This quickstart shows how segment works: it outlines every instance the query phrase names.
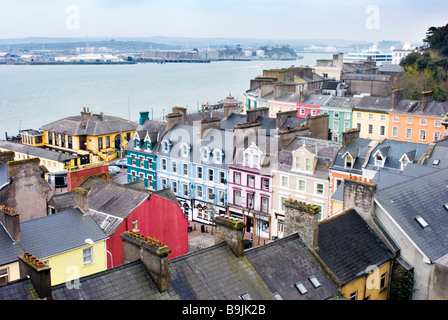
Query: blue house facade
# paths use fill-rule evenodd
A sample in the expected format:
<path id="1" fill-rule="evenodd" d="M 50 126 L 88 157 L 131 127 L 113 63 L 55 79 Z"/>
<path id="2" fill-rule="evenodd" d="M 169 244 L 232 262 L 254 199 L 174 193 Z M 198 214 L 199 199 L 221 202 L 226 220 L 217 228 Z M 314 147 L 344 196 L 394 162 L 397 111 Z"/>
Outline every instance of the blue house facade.
<path id="1" fill-rule="evenodd" d="M 176 124 L 166 132 L 159 146 L 157 154 L 157 189 L 171 188 L 176 196 L 188 219 L 204 223 L 211 224 L 215 215 L 226 213 L 227 199 L 227 175 L 228 171 L 227 162 L 231 160 L 233 149 L 233 133 L 220 129 L 221 118 L 205 118 L 191 125 L 183 124 Z"/>
<path id="2" fill-rule="evenodd" d="M 140 112 L 140 117 L 139 124 L 132 138 L 126 147 L 127 155 L 127 182 L 143 181 L 146 188 L 154 190 L 157 190 L 157 152 L 161 137 L 162 137 L 166 129 L 166 124 L 162 121 L 156 121 L 150 120 L 148 116 L 149 112 Z"/>

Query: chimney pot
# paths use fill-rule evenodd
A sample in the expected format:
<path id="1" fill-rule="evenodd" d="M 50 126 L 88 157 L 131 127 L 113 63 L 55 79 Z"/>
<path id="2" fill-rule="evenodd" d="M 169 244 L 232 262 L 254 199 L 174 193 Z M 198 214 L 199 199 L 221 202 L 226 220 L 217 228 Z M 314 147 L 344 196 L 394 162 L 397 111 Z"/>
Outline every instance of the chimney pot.
<path id="1" fill-rule="evenodd" d="M 45 299 L 52 300 L 51 281 L 51 276 L 50 272 L 51 268 L 31 254 L 27 253 L 18 256 L 20 275 L 23 278 L 28 275 L 37 293 L 41 299 Z"/>

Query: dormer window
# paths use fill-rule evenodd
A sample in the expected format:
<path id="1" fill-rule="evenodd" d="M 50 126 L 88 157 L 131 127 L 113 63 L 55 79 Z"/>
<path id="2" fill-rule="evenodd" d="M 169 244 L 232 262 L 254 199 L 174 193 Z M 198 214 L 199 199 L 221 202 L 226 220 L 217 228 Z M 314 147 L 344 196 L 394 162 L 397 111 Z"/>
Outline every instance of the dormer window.
<path id="1" fill-rule="evenodd" d="M 215 163 L 219 163 L 218 164 L 223 162 L 223 154 L 224 154 L 222 150 L 220 149 L 214 149 L 213 151 L 214 161 Z"/>
<path id="2" fill-rule="evenodd" d="M 375 156 L 375 166 L 379 166 L 383 167 L 384 165 L 384 159 L 380 153 L 377 153 Z"/>
<path id="3" fill-rule="evenodd" d="M 181 155 L 182 157 L 186 157 L 189 156 L 190 150 L 190 146 L 186 143 L 182 143 L 181 148 Z"/>
<path id="4" fill-rule="evenodd" d="M 162 142 L 161 147 L 162 145 L 162 152 L 167 153 L 169 152 L 171 148 L 171 144 L 169 140 L 165 139 Z"/>
<path id="5" fill-rule="evenodd" d="M 352 169 L 353 167 L 353 160 L 351 156 L 349 154 L 345 159 L 345 168 L 349 168 Z"/>
<path id="6" fill-rule="evenodd" d="M 359 155 L 359 149 L 354 149 L 346 152 L 342 157 L 345 158 L 345 168 L 349 169 L 353 169 L 353 167 L 357 158 Z"/>
<path id="7" fill-rule="evenodd" d="M 416 150 L 414 150 L 409 152 L 408 152 L 404 154 L 403 155 L 400 159 L 401 166 L 401 170 L 404 170 L 408 163 L 412 163 L 414 161 L 416 153 Z"/>
<path id="8" fill-rule="evenodd" d="M 207 147 L 202 147 L 200 151 L 201 155 L 201 160 L 204 161 L 209 161 L 210 153 L 210 149 Z"/>
<path id="9" fill-rule="evenodd" d="M 373 156 L 374 158 L 374 165 L 377 166 L 384 167 L 388 153 L 389 149 L 389 147 L 387 147 L 377 150 Z"/>

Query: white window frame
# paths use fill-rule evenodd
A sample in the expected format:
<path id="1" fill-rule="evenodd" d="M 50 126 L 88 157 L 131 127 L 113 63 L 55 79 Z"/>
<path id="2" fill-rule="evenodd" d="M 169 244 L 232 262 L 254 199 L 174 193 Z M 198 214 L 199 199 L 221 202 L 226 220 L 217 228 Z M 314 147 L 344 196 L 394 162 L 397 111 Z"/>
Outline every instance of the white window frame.
<path id="1" fill-rule="evenodd" d="M 392 137 L 398 137 L 398 128 L 399 127 L 395 126 L 391 128 L 393 129 L 392 132 Z"/>
<path id="2" fill-rule="evenodd" d="M 324 191 L 325 185 L 322 183 L 316 182 L 315 189 L 316 187 L 315 192 L 316 195 L 324 196 L 325 194 L 325 189 Z M 320 192 L 319 186 L 323 186 L 322 187 Z"/>
<path id="3" fill-rule="evenodd" d="M 93 247 L 91 246 L 88 247 L 83 249 L 83 266 L 85 266 L 90 265 L 94 263 L 93 251 Z"/>

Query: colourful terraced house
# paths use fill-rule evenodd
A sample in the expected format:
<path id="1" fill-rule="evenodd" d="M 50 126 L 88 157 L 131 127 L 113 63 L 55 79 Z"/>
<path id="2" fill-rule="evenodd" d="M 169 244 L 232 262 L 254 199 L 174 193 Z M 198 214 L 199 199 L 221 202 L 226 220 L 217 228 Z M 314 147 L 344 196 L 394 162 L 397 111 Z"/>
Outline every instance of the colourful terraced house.
<path id="1" fill-rule="evenodd" d="M 3 264 L 0 268 L 3 276 L 2 282 L 8 282 L 16 280 L 21 277 L 18 267 L 18 253 L 22 254 L 27 251 L 51 268 L 51 285 L 64 283 L 75 288 L 78 278 L 106 270 L 107 252 L 106 244 L 107 236 L 100 228 L 90 215 L 83 214 L 81 210 L 77 208 L 52 215 L 20 222 L 20 214 L 13 214 L 0 210 L 2 221 L 8 221 L 5 226 L 1 225 L 0 228 L 4 228 L 11 237 L 0 237 L 1 247 L 6 249 L 0 252 L 0 260 Z"/>
<path id="2" fill-rule="evenodd" d="M 403 90 L 397 89 L 392 94 L 396 100 L 394 108 L 389 111 L 390 120 L 389 121 L 389 138 L 404 141 L 424 143 L 428 143 L 442 139 L 446 134 L 443 122 L 444 117 L 448 114 L 448 102 L 436 102 L 432 100 L 432 92 L 423 92 L 420 100 L 409 100 L 403 99 Z"/>
<path id="3" fill-rule="evenodd" d="M 115 159 L 123 151 L 135 130 L 138 124 L 118 117 L 105 115 L 103 113 L 97 114 L 92 114 L 88 108 L 84 108 L 80 116 L 73 116 L 64 118 L 45 125 L 41 127 L 43 134 L 44 148 L 63 153 L 76 154 L 80 156 L 80 161 L 79 165 L 101 161 L 109 161 Z"/>
<path id="4" fill-rule="evenodd" d="M 139 124 L 126 148 L 127 160 L 127 182 L 144 181 L 145 187 L 153 190 L 157 190 L 157 152 L 162 138 L 165 132 L 166 126 L 165 122 L 161 121 L 149 120 L 149 112 L 140 112 Z"/>

